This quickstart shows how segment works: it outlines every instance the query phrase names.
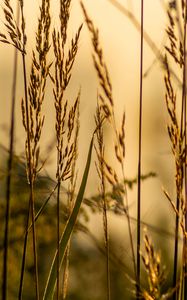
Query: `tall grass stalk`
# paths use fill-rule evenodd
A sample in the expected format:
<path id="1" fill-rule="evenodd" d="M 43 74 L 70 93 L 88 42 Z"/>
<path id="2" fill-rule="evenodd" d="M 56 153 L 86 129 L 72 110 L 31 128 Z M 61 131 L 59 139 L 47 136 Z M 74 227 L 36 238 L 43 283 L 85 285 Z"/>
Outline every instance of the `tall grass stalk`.
<path id="1" fill-rule="evenodd" d="M 101 195 L 102 200 L 103 214 L 103 221 L 104 237 L 106 256 L 106 265 L 107 285 L 107 299 L 109 300 L 111 299 L 110 274 L 110 254 L 109 237 L 108 218 L 107 211 L 106 190 L 106 186 L 105 165 L 104 166 L 105 159 L 105 149 L 104 142 L 103 125 L 104 115 L 103 117 L 102 109 L 99 105 L 99 103 L 98 102 L 96 112 L 95 121 L 97 130 L 96 132 L 97 142 L 97 146 L 95 146 L 95 148 L 97 155 L 97 159 L 98 163 L 96 164 L 98 175 L 100 179 L 100 186 L 99 190 Z"/>
<path id="2" fill-rule="evenodd" d="M 186 233 L 185 229 L 186 219 L 186 209 L 185 211 L 186 203 L 186 150 L 186 107 L 186 13 L 187 5 L 186 1 L 181 1 L 180 8 L 175 6 L 167 10 L 169 20 L 169 24 L 166 31 L 168 36 L 170 45 L 165 47 L 167 51 L 174 61 L 176 66 L 180 68 L 182 80 L 182 95 L 181 108 L 180 125 L 178 120 L 176 111 L 177 97 L 174 91 L 173 84 L 170 75 L 167 56 L 166 57 L 167 75 L 165 76 L 166 96 L 166 103 L 168 112 L 170 119 L 170 123 L 168 126 L 168 133 L 172 146 L 172 150 L 175 160 L 175 168 L 176 204 L 172 202 L 171 198 L 167 196 L 174 210 L 176 216 L 175 219 L 175 233 L 174 252 L 173 275 L 173 299 L 177 299 L 182 297 L 181 294 L 185 295 L 186 289 L 185 267 L 186 263 L 185 259 L 186 243 Z M 183 251 L 181 263 L 182 267 L 180 279 L 178 279 L 179 256 L 179 233 L 179 229 L 182 229 L 183 235 Z M 184 25 L 181 31 L 179 27 L 179 34 L 176 33 L 176 25 L 180 26 L 180 21 L 181 19 Z M 174 17 L 176 13 L 178 17 Z M 183 190 L 185 194 L 183 197 Z"/>
<path id="3" fill-rule="evenodd" d="M 25 53 L 26 49 L 25 50 L 26 45 L 25 24 L 23 8 L 23 1 L 20 1 L 21 12 L 22 24 L 23 45 L 22 58 L 23 69 L 24 87 L 25 104 L 26 122 L 27 141 L 28 145 L 27 149 L 28 153 L 28 161 L 27 159 L 28 167 L 28 176 L 30 192 L 29 203 L 28 211 L 30 212 L 31 211 L 32 229 L 33 245 L 34 263 L 35 277 L 35 281 L 36 299 L 39 300 L 39 293 L 38 272 L 37 252 L 36 239 L 35 218 L 35 214 L 34 193 L 34 182 L 32 165 L 31 146 L 30 131 L 29 104 L 27 86 L 26 62 L 26 57 L 25 59 L 26 51 Z M 27 235 L 28 229 L 28 223 L 29 223 L 27 220 L 26 225 L 25 244 L 24 250 L 23 257 L 26 258 L 26 252 L 28 233 Z M 25 265 L 25 261 L 23 261 L 23 266 Z M 30 213 L 28 215 L 28 220 L 29 220 Z M 22 286 L 21 289 L 22 291 Z"/>
<path id="4" fill-rule="evenodd" d="M 42 106 L 45 95 L 46 82 L 51 64 L 48 64 L 47 57 L 50 47 L 49 43 L 50 23 L 50 0 L 42 0 L 40 8 L 40 15 L 38 19 L 38 26 L 36 34 L 36 48 L 32 53 L 32 62 L 31 66 L 29 86 L 27 82 L 26 67 L 26 42 L 27 38 L 25 32 L 25 24 L 23 8 L 23 1 L 20 1 L 22 21 L 21 27 L 23 48 L 22 53 L 22 58 L 24 82 L 25 101 L 22 101 L 22 119 L 26 134 L 25 152 L 27 161 L 27 174 L 30 191 L 30 195 L 27 220 L 26 225 L 25 237 L 23 254 L 19 294 L 21 298 L 22 293 L 24 272 L 29 228 L 30 215 L 31 215 L 33 248 L 34 260 L 35 277 L 36 299 L 39 299 L 39 283 L 38 272 L 37 249 L 37 245 L 35 223 L 35 210 L 34 185 L 37 174 L 42 167 L 38 168 L 40 149 L 40 140 L 44 122 L 44 116 L 42 116 Z"/>
<path id="5" fill-rule="evenodd" d="M 141 0 L 141 32 L 140 39 L 141 37 L 140 52 L 140 89 L 139 110 L 139 139 L 138 170 L 138 184 L 137 205 L 137 297 L 138 300 L 140 296 L 140 252 L 141 232 L 141 170 L 142 160 L 141 156 L 142 150 L 142 121 L 143 101 L 143 34 L 144 22 L 143 24 L 144 18 L 144 2 L 145 1 Z"/>
<path id="6" fill-rule="evenodd" d="M 78 43 L 82 26 L 78 28 L 75 38 L 71 40 L 71 45 L 68 50 L 68 54 L 66 55 L 68 25 L 70 14 L 70 8 L 71 0 L 60 1 L 60 2 L 60 10 L 59 17 L 60 29 L 54 29 L 52 34 L 54 57 L 55 55 L 55 65 L 54 76 L 51 76 L 53 84 L 53 90 L 56 119 L 55 127 L 56 135 L 57 160 L 56 177 L 58 187 L 57 190 L 57 208 L 56 212 L 57 226 L 57 254 L 56 258 L 57 268 L 56 267 L 57 275 L 57 279 L 56 298 L 59 299 L 60 289 L 59 268 L 60 270 L 60 235 L 61 237 L 60 228 L 60 196 L 61 184 L 72 177 L 72 166 L 74 161 L 74 157 L 76 157 L 77 146 L 72 137 L 74 135 L 75 129 L 74 125 L 77 112 L 80 94 L 76 99 L 70 111 L 68 105 L 69 104 L 64 95 L 70 81 L 72 68 L 75 60 L 78 48 Z M 68 126 L 66 130 L 66 122 L 68 122 Z"/>
<path id="7" fill-rule="evenodd" d="M 184 226 L 185 230 L 183 246 L 183 267 L 184 287 L 184 295 L 187 295 L 187 233 L 187 183 L 187 165 L 186 161 L 187 155 L 187 121 L 186 116 L 187 112 L 186 99 L 186 87 L 187 89 L 186 82 L 187 78 L 186 73 L 187 64 L 186 57 L 187 53 L 186 52 L 186 45 L 187 25 L 187 0 L 184 5 L 185 7 L 184 12 L 184 16 L 183 25 L 184 23 L 183 32 L 183 36 L 184 34 L 183 40 L 184 56 L 183 77 L 182 99 L 182 114 L 184 115 L 183 119 L 184 119 L 183 125 L 184 123 L 184 148 L 185 146 L 184 155 L 185 159 L 184 166 L 184 208 L 185 206 L 183 220 L 184 218 Z"/>
<path id="8" fill-rule="evenodd" d="M 9 238 L 9 232 L 10 210 L 10 201 L 11 193 L 12 171 L 13 162 L 14 146 L 15 124 L 15 108 L 16 98 L 17 76 L 18 54 L 18 49 L 15 48 L 14 53 L 13 74 L 12 93 L 11 114 L 11 119 L 10 123 L 11 125 L 9 138 L 10 136 L 9 143 L 9 156 L 7 166 L 7 171 L 6 196 L 6 207 L 5 220 L 4 241 L 4 251 L 3 264 L 2 285 L 2 299 L 6 300 L 7 298 L 8 275 L 8 260 L 9 262 L 8 252 L 9 244 L 8 246 Z M 17 2 L 17 6 L 16 21 L 19 27 L 20 12 L 19 5 Z"/>
<path id="9" fill-rule="evenodd" d="M 71 168 L 71 175 L 69 184 L 68 189 L 68 204 L 67 202 L 69 218 L 71 214 L 74 206 L 76 197 L 75 196 L 75 192 L 77 180 L 77 171 L 76 164 L 78 156 L 78 141 L 80 125 L 80 113 L 79 109 L 80 103 L 80 91 L 77 98 L 78 101 L 75 121 L 75 125 L 74 142 L 75 147 L 73 160 Z M 70 256 L 71 244 L 71 240 L 69 240 L 66 251 L 64 261 L 64 268 L 63 277 L 62 296 L 63 300 L 67 299 L 69 280 L 69 274 Z M 68 122 L 70 127 L 70 122 L 72 125 L 72 120 L 70 114 L 69 116 L 69 120 Z"/>
<path id="10" fill-rule="evenodd" d="M 81 0 L 81 5 L 85 18 L 87 25 L 92 37 L 93 55 L 92 54 L 94 66 L 99 80 L 101 92 L 99 94 L 99 105 L 103 115 L 103 118 L 107 120 L 112 127 L 115 137 L 115 143 L 114 147 L 115 157 L 120 166 L 122 177 L 123 184 L 121 185 L 116 172 L 109 164 L 109 163 L 104 160 L 105 172 L 105 176 L 108 182 L 112 187 L 121 187 L 119 190 L 119 197 L 121 201 L 122 208 L 127 218 L 128 227 L 130 242 L 132 256 L 132 260 L 134 271 L 134 275 L 136 278 L 136 265 L 134 249 L 130 218 L 129 214 L 128 199 L 125 176 L 124 168 L 125 150 L 125 113 L 123 113 L 122 121 L 120 130 L 117 129 L 114 111 L 114 104 L 112 86 L 108 70 L 104 60 L 102 48 L 101 49 L 99 38 L 99 31 L 95 27 L 92 21 L 89 17 L 85 8 Z M 125 206 L 124 203 L 124 198 L 125 200 Z"/>
<path id="11" fill-rule="evenodd" d="M 35 213 L 34 194 L 34 183 L 32 175 L 31 156 L 31 152 L 30 141 L 29 132 L 28 133 L 27 137 L 28 141 L 28 155 L 29 161 L 28 159 L 29 165 L 28 163 L 29 181 L 30 192 L 29 203 L 29 207 L 28 209 L 31 213 L 32 226 L 33 244 L 34 263 L 35 271 L 35 281 L 36 295 L 36 299 L 38 300 L 39 298 L 39 292 L 38 275 L 38 271 L 37 252 L 36 231 L 35 224 Z M 22 54 L 23 70 L 24 79 L 25 91 L 25 97 L 26 117 L 26 121 L 28 117 L 28 107 L 27 84 L 26 65 L 25 60 L 25 56 L 26 55 Z M 29 222 L 26 222 L 27 226 L 25 231 L 28 232 L 28 226 Z M 27 240 L 28 234 L 26 233 L 25 237 L 26 239 L 26 246 L 27 244 Z M 29 123 L 27 123 L 27 130 L 29 131 Z M 30 212 L 28 215 L 28 221 L 30 217 Z M 25 254 L 22 256 L 25 257 Z M 23 250 L 26 251 L 26 249 Z"/>
<path id="12" fill-rule="evenodd" d="M 168 113 L 170 117 L 170 122 L 168 126 L 168 133 L 171 141 L 172 147 L 172 151 L 175 157 L 176 178 L 175 182 L 176 186 L 176 204 L 173 203 L 169 195 L 165 192 L 168 199 L 172 205 L 175 215 L 175 227 L 174 250 L 173 271 L 173 288 L 174 290 L 173 299 L 176 299 L 177 291 L 176 293 L 177 281 L 178 258 L 179 236 L 180 212 L 180 207 L 182 199 L 182 191 L 183 173 L 181 161 L 182 147 L 182 142 L 181 138 L 180 129 L 181 129 L 178 124 L 178 120 L 176 114 L 176 97 L 171 80 L 169 68 L 168 66 L 167 71 L 167 75 L 165 76 L 166 94 L 165 99 L 166 97 L 166 102 Z M 166 57 L 166 64 L 168 64 L 167 55 Z"/>
<path id="13" fill-rule="evenodd" d="M 59 270 L 60 266 L 59 253 L 60 235 L 60 194 L 61 184 L 61 180 L 58 181 L 57 190 L 57 209 L 56 213 L 57 215 L 57 293 L 56 298 L 57 300 L 59 299 L 60 285 Z"/>

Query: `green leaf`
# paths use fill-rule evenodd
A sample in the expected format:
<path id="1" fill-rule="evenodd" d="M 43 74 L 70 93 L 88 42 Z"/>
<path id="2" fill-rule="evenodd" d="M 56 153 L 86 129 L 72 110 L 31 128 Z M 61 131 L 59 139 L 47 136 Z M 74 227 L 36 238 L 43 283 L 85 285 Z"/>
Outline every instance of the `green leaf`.
<path id="1" fill-rule="evenodd" d="M 92 137 L 87 158 L 87 162 L 85 168 L 80 187 L 75 203 L 74 207 L 65 227 L 65 228 L 60 240 L 60 250 L 59 254 L 60 266 L 61 267 L 63 260 L 66 248 L 72 232 L 75 224 L 83 198 L 85 190 L 89 172 L 91 160 L 93 144 L 93 141 L 94 137 Z M 55 289 L 56 284 L 56 280 L 57 268 L 56 269 L 57 262 L 56 264 L 57 258 L 57 251 L 54 256 L 50 271 L 48 277 L 44 293 L 43 300 L 52 300 Z"/>

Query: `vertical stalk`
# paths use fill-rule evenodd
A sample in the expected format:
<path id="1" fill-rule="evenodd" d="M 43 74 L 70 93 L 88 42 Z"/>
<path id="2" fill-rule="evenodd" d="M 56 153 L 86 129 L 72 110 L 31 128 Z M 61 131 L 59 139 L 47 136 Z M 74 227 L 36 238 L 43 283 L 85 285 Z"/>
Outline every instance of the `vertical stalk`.
<path id="1" fill-rule="evenodd" d="M 187 127 L 186 118 L 187 109 L 186 106 L 186 66 L 187 68 L 186 59 L 186 33 L 187 27 L 186 29 L 187 23 L 187 1 L 185 1 L 185 6 L 184 25 L 184 39 L 183 44 L 184 50 L 184 59 L 183 78 L 183 95 L 182 95 L 184 111 L 184 137 L 185 149 L 185 153 L 184 158 L 185 156 L 184 167 L 184 177 L 185 183 L 184 181 L 185 189 L 184 187 L 185 193 L 184 199 L 185 203 L 185 208 L 184 217 L 185 221 L 184 222 L 185 232 L 187 232 L 187 166 L 186 162 L 187 152 L 186 146 L 187 148 L 187 138 L 186 125 Z M 184 275 L 184 295 L 187 295 L 187 237 L 186 235 L 184 236 L 183 255 Z"/>
<path id="2" fill-rule="evenodd" d="M 56 291 L 57 291 L 56 295 L 56 299 L 59 300 L 59 292 L 60 288 L 59 271 L 60 266 L 59 253 L 60 237 L 60 192 L 61 184 L 61 180 L 62 179 L 58 178 L 57 195 L 57 212 L 56 210 L 57 216 L 56 214 L 57 218 L 57 287 Z M 57 167 L 58 169 L 58 166 Z"/>
<path id="3" fill-rule="evenodd" d="M 110 276 L 110 256 L 109 237 L 108 219 L 107 210 L 106 197 L 105 182 L 104 163 L 104 147 L 105 146 L 101 145 L 100 150 L 100 155 L 102 155 L 100 164 L 101 172 L 101 183 L 103 206 L 103 216 L 104 234 L 105 242 L 106 258 L 106 262 L 107 280 L 107 300 L 110 300 L 111 298 Z M 99 134 L 103 135 L 102 128 L 99 128 Z M 101 126 L 103 125 L 98 125 Z"/>
<path id="4" fill-rule="evenodd" d="M 23 0 L 20 2 L 22 25 L 23 44 L 22 57 L 23 73 L 24 83 L 25 104 L 26 120 L 27 135 L 28 157 L 27 161 L 28 167 L 28 177 L 30 190 L 30 194 L 28 211 L 28 215 L 26 231 L 24 245 L 24 250 L 22 264 L 22 272 L 23 272 L 22 276 L 24 275 L 24 271 L 23 266 L 25 266 L 26 251 L 28 238 L 28 234 L 30 213 L 31 211 L 32 229 L 33 252 L 34 258 L 35 283 L 36 299 L 39 300 L 39 292 L 38 273 L 38 269 L 36 240 L 35 219 L 34 193 L 34 182 L 32 164 L 31 146 L 30 133 L 30 128 L 29 109 L 27 85 L 26 65 L 25 56 L 25 47 L 26 43 L 25 28 L 25 24 L 23 10 Z M 20 290 L 21 292 L 22 290 L 23 286 L 23 277 L 21 277 Z M 20 296 L 21 298 L 22 296 L 22 291 Z"/>
<path id="5" fill-rule="evenodd" d="M 177 293 L 176 289 L 177 283 L 177 279 L 178 261 L 178 257 L 179 239 L 178 241 L 179 235 L 179 217 L 180 219 L 179 213 L 176 213 L 175 224 L 175 235 L 174 252 L 174 257 L 173 274 L 173 285 L 174 291 L 173 296 L 173 300 L 177 299 Z M 179 212 L 180 212 L 181 196 L 182 191 L 182 187 L 179 187 L 179 189 L 177 188 L 176 206 L 176 211 Z M 183 120 L 183 114 L 182 112 L 181 119 L 181 137 L 182 139 L 183 129 L 182 131 L 183 124 L 182 118 Z M 180 164 L 180 168 L 183 168 L 182 167 Z M 177 170 L 176 168 L 176 172 L 178 172 Z M 180 169 L 180 170 L 181 172 L 182 170 Z M 182 110 L 183 112 L 183 107 Z"/>
<path id="6" fill-rule="evenodd" d="M 27 216 L 25 228 L 26 228 L 24 240 L 23 250 L 22 259 L 21 272 L 19 286 L 18 299 L 21 300 L 22 300 L 23 286 L 24 275 L 25 267 L 26 256 L 27 244 L 29 230 L 26 229 L 29 228 L 30 211 L 30 201 L 29 199 L 29 204 Z"/>
<path id="7" fill-rule="evenodd" d="M 142 95 L 143 87 L 143 27 L 143 21 L 144 13 L 143 15 L 144 9 L 144 2 L 145 1 L 141 0 L 141 34 L 140 55 L 140 88 L 139 117 L 139 147 L 138 168 L 138 183 L 137 204 L 137 292 L 136 290 L 137 294 L 136 296 L 138 300 L 140 297 L 140 249 L 141 229 L 141 162 L 142 142 L 142 115 L 143 99 Z"/>
<path id="8" fill-rule="evenodd" d="M 36 299 L 38 300 L 39 298 L 39 293 L 38 274 L 38 266 L 37 257 L 36 238 L 35 219 L 35 215 L 34 196 L 34 184 L 33 177 L 31 152 L 30 133 L 29 113 L 28 102 L 27 83 L 26 67 L 25 58 L 25 50 L 22 54 L 23 69 L 24 81 L 25 101 L 26 114 L 27 132 L 28 152 L 28 164 L 29 182 L 30 190 L 29 211 L 31 211 L 32 228 L 33 242 L 34 265 L 35 271 L 35 279 Z M 28 227 L 27 226 L 26 231 L 28 231 Z M 28 237 L 28 235 L 26 232 L 26 237 Z"/>
<path id="9" fill-rule="evenodd" d="M 11 122 L 9 146 L 9 154 L 7 166 L 8 174 L 7 173 L 6 194 L 6 202 L 5 221 L 5 225 L 4 240 L 3 245 L 4 243 L 3 264 L 2 285 L 2 299 L 6 300 L 7 298 L 7 292 L 8 270 L 8 251 L 9 231 L 10 209 L 10 196 L 11 192 L 12 170 L 13 158 L 14 146 L 15 116 L 15 105 L 16 97 L 17 75 L 17 69 L 18 55 L 18 51 L 19 50 L 15 49 L 14 54 L 13 78 L 12 89 L 12 94 L 11 115 Z M 20 17 L 19 10 L 19 6 L 17 3 L 17 15 L 16 19 L 19 27 L 19 21 Z"/>
<path id="10" fill-rule="evenodd" d="M 102 200 L 103 225 L 104 235 L 105 250 L 106 258 L 106 272 L 107 292 L 107 300 L 111 300 L 110 274 L 110 253 L 109 238 L 108 217 L 107 212 L 106 191 L 106 177 L 104 165 L 105 159 L 105 147 L 104 143 L 103 126 L 103 121 L 105 117 L 102 117 L 101 109 L 98 102 L 95 120 L 96 126 L 96 130 L 98 149 L 95 146 L 98 162 L 98 168 L 97 166 L 98 174 L 99 176 L 101 181 L 100 185 L 100 189 Z"/>
<path id="11" fill-rule="evenodd" d="M 133 237 L 132 233 L 131 222 L 129 212 L 129 205 L 128 200 L 127 189 L 125 181 L 125 175 L 124 166 L 122 162 L 121 164 L 121 168 L 123 177 L 124 185 L 125 195 L 125 199 L 126 207 L 124 208 L 123 209 L 125 216 L 126 214 L 127 220 L 128 228 L 130 243 L 131 250 L 132 254 L 132 258 L 133 264 L 134 274 L 135 278 L 137 277 L 136 264 L 135 252 L 133 242 Z M 117 140 L 118 140 L 118 134 L 115 122 L 115 117 L 113 112 L 113 125 Z"/>
<path id="12" fill-rule="evenodd" d="M 133 241 L 133 236 L 132 232 L 131 219 L 129 213 L 129 205 L 128 201 L 127 190 L 126 183 L 124 184 L 125 192 L 125 196 L 126 208 L 123 209 L 124 213 L 126 214 L 128 226 L 128 230 L 129 234 L 130 244 L 132 255 L 133 266 L 134 272 L 134 276 L 136 279 L 137 275 L 136 264 L 135 251 Z M 125 177 L 124 168 L 122 165 L 122 169 L 124 181 L 125 183 Z"/>
<path id="13" fill-rule="evenodd" d="M 108 223 L 107 210 L 106 203 L 106 199 L 105 194 L 101 197 L 103 197 L 103 220 L 104 226 L 105 242 L 106 256 L 106 260 L 107 278 L 107 300 L 109 300 L 111 299 L 111 295 L 110 278 L 110 253 L 109 240 Z"/>
<path id="14" fill-rule="evenodd" d="M 185 160 L 186 158 L 186 122 L 186 23 L 187 17 L 186 13 L 187 7 L 187 2 L 186 0 L 185 7 L 185 11 L 183 20 L 184 24 L 183 29 L 183 39 L 184 59 L 183 70 L 182 93 L 182 97 L 181 118 L 180 139 L 185 142 L 184 143 L 185 147 L 184 154 Z M 178 247 L 179 241 L 178 243 L 179 233 L 179 214 L 176 214 L 175 227 L 175 235 L 174 256 L 174 260 L 173 283 L 173 288 L 176 288 L 177 284 L 177 280 L 178 258 Z M 186 295 L 187 293 L 187 276 L 186 278 L 187 266 L 186 262 L 187 256 L 187 249 L 186 251 L 187 245 L 187 241 L 186 236 L 184 236 L 183 241 L 183 279 L 181 283 L 182 285 L 180 288 L 181 291 L 184 291 L 184 295 Z M 186 162 L 181 159 L 181 163 L 180 169 L 181 167 L 181 173 L 184 174 L 184 183 L 185 197 L 184 195 L 185 207 L 186 208 L 187 208 L 187 181 L 186 166 Z M 180 210 L 181 199 L 182 189 L 182 185 L 181 187 L 181 193 L 180 190 L 177 194 L 176 208 L 179 213 Z M 186 209 L 185 210 L 184 215 L 184 225 L 185 231 L 187 228 L 187 220 Z M 177 291 L 175 291 L 173 295 L 173 300 L 177 299 L 178 295 Z M 182 286 L 184 286 L 184 290 L 183 288 Z M 182 182 L 181 185 L 183 184 Z"/>
<path id="15" fill-rule="evenodd" d="M 174 289 L 176 288 L 177 280 L 177 276 L 178 260 L 178 241 L 179 225 L 179 216 L 180 215 L 176 214 L 175 227 L 175 237 L 174 254 L 174 261 L 173 278 L 173 287 Z M 177 197 L 176 210 L 179 211 L 180 205 L 180 197 Z M 176 298 L 176 294 L 177 295 L 176 291 L 174 290 L 173 297 L 173 300 L 177 299 Z"/>

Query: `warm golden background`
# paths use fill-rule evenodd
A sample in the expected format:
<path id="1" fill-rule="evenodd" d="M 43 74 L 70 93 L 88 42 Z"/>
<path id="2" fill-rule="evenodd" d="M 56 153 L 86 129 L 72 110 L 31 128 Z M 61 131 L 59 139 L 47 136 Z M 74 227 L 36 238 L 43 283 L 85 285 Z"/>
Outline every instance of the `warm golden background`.
<path id="1" fill-rule="evenodd" d="M 107 0 L 85 0 L 84 2 L 89 14 L 98 28 L 106 62 L 109 70 L 113 87 L 116 110 L 116 116 L 120 119 L 122 111 L 126 110 L 126 177 L 134 177 L 137 173 L 138 127 L 139 78 L 140 42 L 140 34 L 130 20 Z M 144 213 L 148 210 L 149 214 L 157 210 L 160 202 L 166 202 L 162 195 L 161 185 L 168 185 L 170 174 L 170 167 L 166 162 L 170 162 L 170 147 L 168 143 L 166 128 L 166 122 L 167 118 L 164 99 L 163 71 L 152 50 L 145 42 L 144 47 L 144 72 L 150 71 L 144 80 L 143 94 L 144 98 L 143 119 L 143 150 L 142 154 L 143 164 L 143 172 L 153 171 L 158 173 L 158 179 L 150 180 L 148 186 L 158 191 L 150 196 L 145 182 L 145 188 L 143 195 L 147 202 L 151 203 Z M 74 98 L 79 88 L 81 87 L 81 128 L 80 153 L 80 164 L 84 163 L 85 154 L 94 124 L 94 112 L 96 105 L 98 83 L 92 62 L 91 53 L 92 49 L 89 35 L 86 26 L 84 26 L 80 40 L 78 53 L 69 90 L 70 97 Z M 0 94 L 1 102 L 0 117 L 1 141 L 4 145 L 8 146 L 8 132 L 10 121 L 10 112 L 13 57 L 13 49 L 9 46 L 0 44 Z M 166 21 L 163 1 L 145 0 L 144 24 L 145 29 L 160 51 L 164 53 L 163 43 L 166 39 L 165 31 Z M 28 73 L 32 47 L 34 43 L 34 35 L 36 28 L 39 1 L 25 1 L 26 25 L 28 37 Z M 23 148 L 25 135 L 22 126 L 20 108 L 20 101 L 23 94 L 21 61 L 19 57 L 19 66 L 16 115 L 16 148 L 19 153 Z M 43 153 L 45 153 L 45 146 L 50 142 L 54 135 L 53 130 L 54 112 L 52 94 L 48 95 L 45 103 L 46 113 Z M 78 0 L 73 0 L 71 6 L 71 16 L 69 30 L 69 37 L 73 37 L 78 26 L 84 21 Z M 130 1 L 120 1 L 140 22 L 140 1 Z M 56 24 L 58 16 L 56 1 L 52 1 L 52 24 Z M 51 153 L 50 166 L 50 172 L 54 175 L 53 155 Z M 0 19 L 3 28 L 2 11 Z M 94 185 L 95 178 L 89 179 Z M 135 204 L 135 197 L 131 202 Z"/>
<path id="2" fill-rule="evenodd" d="M 116 116 L 120 123 L 123 109 L 126 113 L 126 151 L 125 170 L 127 178 L 133 178 L 137 176 L 138 155 L 138 124 L 139 102 L 140 33 L 135 27 L 131 20 L 127 17 L 107 0 L 83 0 L 89 15 L 99 29 L 101 43 L 103 48 L 105 60 L 109 70 L 114 93 Z M 146 180 L 142 185 L 142 220 L 148 223 L 165 229 L 169 223 L 173 229 L 174 215 L 171 208 L 162 191 L 162 185 L 173 194 L 173 169 L 174 164 L 171 154 L 171 150 L 166 128 L 167 120 L 167 115 L 164 98 L 164 71 L 152 50 L 144 40 L 144 71 L 146 75 L 143 82 L 143 124 L 142 157 L 142 170 L 144 174 L 151 171 L 157 173 L 157 177 Z M 82 174 L 89 143 L 94 126 L 94 114 L 96 106 L 97 93 L 99 85 L 93 65 L 91 56 L 92 50 L 90 37 L 85 25 L 81 35 L 78 54 L 74 65 L 72 78 L 67 96 L 71 99 L 75 98 L 79 89 L 81 88 L 81 96 L 80 117 L 81 123 L 79 145 L 79 174 Z M 8 141 L 10 122 L 11 88 L 12 82 L 14 49 L 9 46 L 0 43 L 0 142 L 8 148 Z M 166 25 L 166 14 L 163 0 L 144 0 L 144 29 L 154 42 L 162 54 L 164 54 L 164 43 L 166 39 L 165 29 Z M 46 115 L 41 150 L 43 156 L 49 156 L 45 167 L 51 176 L 55 179 L 55 148 L 48 154 L 47 149 L 54 139 L 54 123 L 55 117 L 51 85 L 49 82 L 45 105 L 45 111 Z M 28 37 L 27 50 L 27 70 L 29 74 L 30 66 L 31 52 L 34 45 L 34 34 L 36 30 L 39 1 L 27 0 L 25 4 L 25 10 L 26 28 Z M 19 57 L 19 63 L 16 108 L 16 134 L 15 145 L 17 154 L 23 154 L 25 135 L 22 125 L 20 103 L 23 93 L 23 83 L 21 57 Z M 84 21 L 78 0 L 72 0 L 69 33 L 69 38 L 74 36 L 79 25 Z M 127 9 L 132 12 L 135 18 L 140 22 L 140 1 L 134 0 L 118 1 Z M 98 191 L 96 173 L 94 163 L 91 171 L 87 188 L 87 195 L 92 195 Z M 121 240 L 123 240 L 126 226 L 124 220 L 111 217 L 110 231 L 116 230 L 116 223 Z M 137 192 L 135 187 L 128 195 L 131 215 L 136 214 L 136 204 Z M 56 1 L 52 0 L 52 24 L 57 24 L 58 12 Z M 111 139 L 110 131 L 105 131 L 108 136 L 107 155 L 112 160 L 110 145 Z M 102 226 L 102 217 L 96 217 L 98 229 Z M 2 32 L 3 24 L 2 10 L 0 16 L 0 27 Z M 90 222 L 90 228 L 97 228 L 94 222 Z M 11 2 L 15 4 L 16 0 Z"/>

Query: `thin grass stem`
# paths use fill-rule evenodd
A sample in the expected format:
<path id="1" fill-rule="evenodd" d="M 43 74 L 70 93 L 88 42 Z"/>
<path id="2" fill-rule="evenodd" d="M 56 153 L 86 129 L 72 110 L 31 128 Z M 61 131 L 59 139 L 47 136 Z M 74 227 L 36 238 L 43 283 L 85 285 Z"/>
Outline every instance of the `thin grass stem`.
<path id="1" fill-rule="evenodd" d="M 140 296 L 140 250 L 141 230 L 141 166 L 142 162 L 141 162 L 142 142 L 142 120 L 143 100 L 143 35 L 144 23 L 143 25 L 144 17 L 144 2 L 145 1 L 141 0 L 141 33 L 140 40 L 141 38 L 140 44 L 141 42 L 140 49 L 140 84 L 139 115 L 139 144 L 138 165 L 138 184 L 137 205 L 137 292 L 136 290 L 137 294 L 136 296 L 138 300 Z"/>
<path id="2" fill-rule="evenodd" d="M 174 252 L 174 256 L 173 273 L 173 288 L 175 288 L 177 283 L 177 276 L 178 260 L 178 243 L 179 227 L 179 216 L 180 215 L 176 214 L 175 227 L 175 235 Z M 177 211 L 179 211 L 180 203 L 179 199 L 177 196 L 177 200 L 176 207 Z M 173 300 L 177 299 L 176 298 L 176 290 L 173 295 Z"/>
<path id="3" fill-rule="evenodd" d="M 129 207 L 128 194 L 126 180 L 125 174 L 124 165 L 125 164 L 121 163 L 121 167 L 123 179 L 124 184 L 125 196 L 125 202 L 126 206 L 123 210 L 127 218 L 128 230 L 130 242 L 131 251 L 132 253 L 132 257 L 134 273 L 135 279 L 137 275 L 136 264 L 135 252 L 134 248 L 133 237 L 131 224 L 131 220 L 129 212 Z M 116 137 L 117 141 L 118 139 L 118 134 L 116 126 L 114 112 L 113 113 L 113 125 Z"/>
<path id="4" fill-rule="evenodd" d="M 8 273 L 8 253 L 9 231 L 10 209 L 11 184 L 12 178 L 12 173 L 13 157 L 14 149 L 15 117 L 15 107 L 16 97 L 17 77 L 17 73 L 18 55 L 18 51 L 15 47 L 14 54 L 13 79 L 12 88 L 12 93 L 11 114 L 11 126 L 10 130 L 9 151 L 9 155 L 7 167 L 8 172 L 7 176 L 6 191 L 6 201 L 5 222 L 4 243 L 3 264 L 2 286 L 2 299 L 6 300 L 7 298 Z M 19 26 L 20 13 L 19 6 L 17 3 L 17 16 L 16 18 L 18 26 Z"/>
<path id="5" fill-rule="evenodd" d="M 57 193 L 57 209 L 56 213 L 57 221 L 57 247 L 56 245 L 57 249 L 57 282 L 56 295 L 56 299 L 59 300 L 60 283 L 59 274 L 60 264 L 59 253 L 60 237 L 60 192 L 61 184 L 61 180 L 62 179 L 58 180 Z"/>
<path id="6" fill-rule="evenodd" d="M 185 232 L 187 232 L 187 166 L 186 162 L 187 152 L 187 138 L 186 125 L 187 127 L 186 118 L 187 109 L 186 104 L 186 69 L 187 65 L 186 58 L 186 48 L 187 20 L 187 0 L 185 3 L 184 28 L 184 39 L 183 43 L 184 51 L 184 60 L 183 77 L 183 81 L 182 100 L 184 112 L 184 139 L 185 151 L 184 155 L 185 159 L 184 166 L 184 180 L 185 186 L 184 191 L 185 189 L 185 194 L 184 199 L 185 203 L 184 222 Z M 184 277 L 184 295 L 187 295 L 187 237 L 185 233 L 184 237 L 183 254 L 183 259 Z"/>
<path id="7" fill-rule="evenodd" d="M 108 217 L 107 213 L 106 192 L 106 178 L 104 169 L 105 153 L 104 141 L 103 126 L 102 119 L 103 121 L 101 110 L 98 103 L 95 120 L 96 120 L 96 125 L 97 131 L 96 131 L 98 147 L 98 151 L 96 148 L 96 152 L 98 157 L 98 174 L 100 178 L 101 184 L 100 182 L 100 187 L 102 202 L 103 223 L 104 235 L 105 248 L 106 258 L 106 267 L 107 287 L 107 299 L 110 300 L 111 298 L 111 294 L 110 273 L 110 251 L 109 238 Z"/>
<path id="8" fill-rule="evenodd" d="M 110 300 L 111 298 L 111 292 L 110 275 L 110 252 L 109 237 L 108 222 L 107 209 L 106 204 L 106 200 L 104 197 L 103 210 L 103 216 L 105 227 L 105 240 L 106 258 L 106 262 L 107 280 L 107 299 Z"/>
<path id="9" fill-rule="evenodd" d="M 29 229 L 30 210 L 30 206 L 29 204 L 27 215 L 25 227 L 26 229 L 24 239 L 23 252 L 22 256 L 21 271 L 19 284 L 18 299 L 21 300 L 22 300 L 23 290 L 24 276 L 26 260 L 27 244 Z M 30 201 L 29 199 L 29 203 L 30 205 Z"/>

